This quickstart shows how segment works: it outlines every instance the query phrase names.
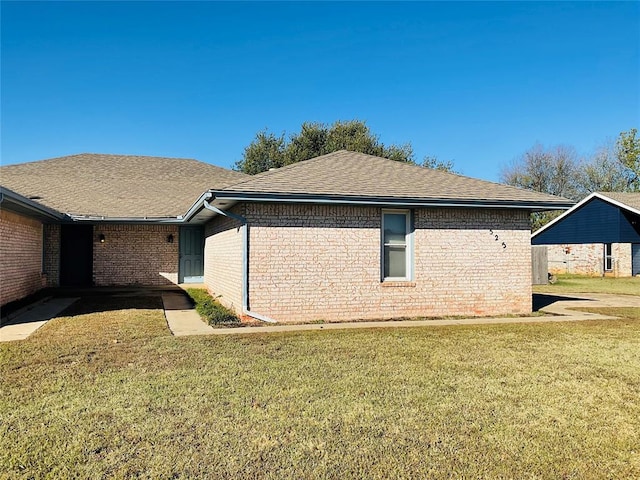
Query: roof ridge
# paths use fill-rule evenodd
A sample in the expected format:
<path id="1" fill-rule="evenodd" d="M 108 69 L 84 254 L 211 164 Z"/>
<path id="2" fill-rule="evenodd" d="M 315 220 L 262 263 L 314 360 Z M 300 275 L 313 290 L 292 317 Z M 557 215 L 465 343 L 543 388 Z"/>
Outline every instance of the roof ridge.
<path id="1" fill-rule="evenodd" d="M 271 170 L 261 172 L 239 182 L 229 185 L 221 190 L 231 190 L 235 187 L 282 172 L 287 172 L 295 168 L 325 160 L 330 157 L 347 154 L 354 154 L 370 158 L 377 161 L 392 162 L 395 168 L 418 169 L 429 174 L 461 178 L 467 181 L 472 181 L 477 184 L 489 184 L 519 192 L 532 192 L 531 190 L 524 188 L 488 180 L 468 176 L 457 172 L 453 172 L 424 167 L 415 163 L 404 162 L 366 153 L 343 149 L 342 149 L 305 160 L 303 160 Z M 552 196 L 567 200 L 571 200 L 564 197 L 543 192 L 534 192 L 538 194 Z"/>

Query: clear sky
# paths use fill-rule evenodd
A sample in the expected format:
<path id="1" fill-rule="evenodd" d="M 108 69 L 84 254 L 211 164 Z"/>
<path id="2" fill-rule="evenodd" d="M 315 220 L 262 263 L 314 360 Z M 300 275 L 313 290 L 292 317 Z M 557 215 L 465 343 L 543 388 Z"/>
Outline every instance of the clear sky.
<path id="1" fill-rule="evenodd" d="M 2 2 L 1 7 L 1 160 L 4 165 L 84 152 L 188 157 L 230 168 L 261 128 L 291 134 L 305 121 L 364 120 L 385 144 L 411 142 L 418 160 L 427 155 L 454 161 L 457 170 L 471 176 L 497 181 L 501 167 L 535 144 L 570 144 L 583 154 L 640 123 L 640 3 L 584 2 L 309 3 L 127 2 Z"/>

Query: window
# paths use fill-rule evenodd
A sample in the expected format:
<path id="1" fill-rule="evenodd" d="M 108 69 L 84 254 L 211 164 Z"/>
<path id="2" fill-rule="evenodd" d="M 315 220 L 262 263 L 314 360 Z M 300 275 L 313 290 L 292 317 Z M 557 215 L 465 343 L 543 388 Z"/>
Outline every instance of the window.
<path id="1" fill-rule="evenodd" d="M 412 276 L 411 247 L 412 249 L 411 220 L 411 216 L 409 211 L 396 210 L 390 210 L 382 212 L 382 280 L 410 280 Z"/>
<path id="2" fill-rule="evenodd" d="M 604 245 L 604 270 L 607 271 L 611 271 L 613 270 L 613 266 L 612 245 L 611 243 L 608 243 Z"/>

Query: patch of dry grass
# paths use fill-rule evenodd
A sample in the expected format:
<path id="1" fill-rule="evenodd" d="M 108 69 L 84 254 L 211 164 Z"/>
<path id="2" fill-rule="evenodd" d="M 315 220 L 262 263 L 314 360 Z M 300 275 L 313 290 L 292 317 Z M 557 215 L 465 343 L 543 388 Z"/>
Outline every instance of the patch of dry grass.
<path id="1" fill-rule="evenodd" d="M 593 277 L 570 275 L 558 275 L 556 284 L 538 285 L 532 286 L 535 293 L 559 294 L 568 293 L 603 293 L 633 295 L 640 295 L 640 277 L 622 277 L 618 278 L 610 277 Z"/>
<path id="2" fill-rule="evenodd" d="M 170 336 L 156 299 L 141 299 L 135 306 L 123 301 L 121 307 L 76 305 L 76 314 L 50 322 L 28 341 L 0 344 L 0 478 L 327 478 L 461 478 L 640 478 L 640 312 L 630 309 L 620 321 L 309 332 L 282 334 L 177 338 Z"/>

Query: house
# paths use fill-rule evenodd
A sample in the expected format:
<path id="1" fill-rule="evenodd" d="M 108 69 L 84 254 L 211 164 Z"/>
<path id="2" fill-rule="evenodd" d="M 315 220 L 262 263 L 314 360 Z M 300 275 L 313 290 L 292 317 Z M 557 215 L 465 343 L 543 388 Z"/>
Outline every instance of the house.
<path id="1" fill-rule="evenodd" d="M 491 315 L 531 312 L 530 211 L 567 208 L 573 203 L 561 198 L 351 152 L 340 151 L 257 175 L 226 188 L 207 190 L 185 215 L 187 222 L 205 223 L 205 283 L 225 304 L 239 312 L 256 314 L 281 321 L 335 320 L 454 315 Z"/>
<path id="2" fill-rule="evenodd" d="M 631 193 L 597 192 L 590 195 L 533 234 L 532 245 L 547 245 L 549 270 L 552 273 L 570 273 L 600 276 L 604 275 L 620 277 L 640 275 L 640 193 Z"/>
<path id="3" fill-rule="evenodd" d="M 243 179 L 246 175 L 190 159 L 119 155 L 82 154 L 0 167 L 0 183 L 18 194 L 32 206 L 38 206 L 55 215 L 32 217 L 31 222 L 40 222 L 33 234 L 40 237 L 37 246 L 27 252 L 23 251 L 31 241 L 23 241 L 23 230 L 18 229 L 14 210 L 5 200 L 1 205 L 3 264 L 1 274 L 3 287 L 0 305 L 15 301 L 15 295 L 4 294 L 13 282 L 4 265 L 8 258 L 28 255 L 34 264 L 27 276 L 34 277 L 36 264 L 45 286 L 163 285 L 202 281 L 203 266 L 201 227 L 188 225 L 181 220 L 181 216 L 204 190 L 215 187 L 220 188 Z M 34 288 L 20 290 L 25 294 L 31 293 Z"/>
<path id="4" fill-rule="evenodd" d="M 530 211 L 568 208 L 572 203 L 566 199 L 347 151 L 340 151 L 250 177 L 192 160 L 86 154 L 0 168 L 2 184 L 48 208 L 64 213 L 64 220 L 52 220 L 43 226 L 44 273 L 48 285 L 155 285 L 202 281 L 220 301 L 240 314 L 268 321 L 338 320 L 453 315 L 491 315 L 531 312 Z"/>

